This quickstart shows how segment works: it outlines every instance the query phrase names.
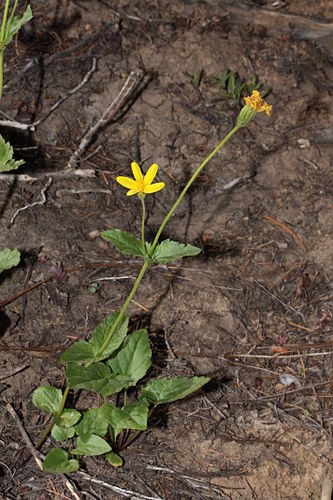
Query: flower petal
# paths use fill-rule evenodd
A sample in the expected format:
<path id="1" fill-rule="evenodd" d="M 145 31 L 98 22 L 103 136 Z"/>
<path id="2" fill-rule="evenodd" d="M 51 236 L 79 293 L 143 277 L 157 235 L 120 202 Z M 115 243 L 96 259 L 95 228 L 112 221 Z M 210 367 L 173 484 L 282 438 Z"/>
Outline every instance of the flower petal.
<path id="1" fill-rule="evenodd" d="M 130 190 L 127 192 L 127 196 L 132 196 L 138 193 L 139 191 L 140 190 L 136 187 L 137 188 L 134 188 Z"/>
<path id="2" fill-rule="evenodd" d="M 156 164 L 152 164 L 149 168 L 146 174 L 144 179 L 144 183 L 145 187 L 150 185 L 155 177 L 158 169 L 158 165 Z"/>
<path id="3" fill-rule="evenodd" d="M 131 189 L 137 188 L 137 182 L 133 179 L 123 176 L 118 176 L 116 179 L 117 182 L 121 185 L 126 188 Z"/>
<path id="4" fill-rule="evenodd" d="M 165 183 L 164 182 L 160 182 L 152 184 L 144 187 L 144 193 L 151 194 L 156 192 L 159 191 L 165 187 Z"/>
<path id="5" fill-rule="evenodd" d="M 131 165 L 132 170 L 135 180 L 141 182 L 143 181 L 143 175 L 141 170 L 139 166 L 136 162 L 132 162 Z"/>

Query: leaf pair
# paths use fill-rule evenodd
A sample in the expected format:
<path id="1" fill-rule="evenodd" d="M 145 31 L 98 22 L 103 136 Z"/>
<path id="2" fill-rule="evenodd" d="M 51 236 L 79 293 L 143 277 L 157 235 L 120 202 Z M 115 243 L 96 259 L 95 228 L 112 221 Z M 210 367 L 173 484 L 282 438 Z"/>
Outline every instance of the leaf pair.
<path id="1" fill-rule="evenodd" d="M 70 388 L 85 389 L 101 393 L 105 398 L 135 384 L 145 375 L 151 364 L 151 357 L 152 355 L 148 335 L 146 330 L 139 330 L 126 337 L 120 350 L 105 363 L 98 362 L 86 367 L 82 367 L 79 362 L 69 362 L 66 371 L 66 375 Z M 74 350 L 76 344 L 74 344 L 71 352 L 65 356 L 66 361 Z M 70 350 L 67 350 L 65 354 Z"/>
<path id="2" fill-rule="evenodd" d="M 187 256 L 194 256 L 199 254 L 201 250 L 198 248 L 189 244 L 185 245 L 168 239 L 157 245 L 152 255 L 150 255 L 151 246 L 152 245 L 146 242 L 146 254 L 150 256 L 152 264 L 165 264 L 170 263 Z M 142 242 L 129 233 L 116 229 L 111 229 L 101 233 L 101 235 L 105 240 L 110 242 L 117 247 L 119 251 L 125 255 L 137 256 L 145 258 L 145 254 L 142 246 Z"/>

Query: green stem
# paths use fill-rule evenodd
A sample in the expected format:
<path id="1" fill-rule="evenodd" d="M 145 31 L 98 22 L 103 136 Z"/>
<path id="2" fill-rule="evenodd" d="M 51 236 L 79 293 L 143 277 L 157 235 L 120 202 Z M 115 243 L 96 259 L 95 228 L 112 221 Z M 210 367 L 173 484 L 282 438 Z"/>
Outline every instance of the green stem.
<path id="1" fill-rule="evenodd" d="M 146 271 L 149 266 L 148 262 L 144 262 L 144 263 L 134 285 L 121 310 L 110 331 L 108 335 L 99 350 L 96 356 L 97 358 L 102 355 L 103 352 L 109 344 L 110 340 L 116 329 L 122 320 L 124 316 L 128 306 L 130 303 Z M 84 366 L 89 367 L 95 361 L 91 361 Z"/>
<path id="2" fill-rule="evenodd" d="M 5 40 L 7 40 L 9 33 L 10 28 L 13 20 L 16 9 L 18 2 L 18 0 L 15 0 L 15 2 L 9 19 L 7 24 L 7 28 L 5 34 Z"/>
<path id="3" fill-rule="evenodd" d="M 9 1 L 11 0 L 6 0 L 3 17 L 2 22 L 1 30 L 0 41 L 1 43 L 4 42 L 5 38 L 6 30 L 7 19 L 9 6 Z"/>
<path id="4" fill-rule="evenodd" d="M 224 138 L 212 152 L 206 158 L 199 166 L 194 173 L 186 185 L 176 201 L 164 219 L 158 231 L 152 244 L 150 252 L 151 257 L 158 243 L 159 238 L 165 226 L 173 214 L 184 197 L 186 193 L 199 174 L 205 166 L 213 157 L 220 149 L 231 137 L 240 127 L 237 124 Z"/>
<path id="5" fill-rule="evenodd" d="M 9 0 L 6 0 L 2 21 L 0 37 L 0 102 L 2 97 L 3 81 L 3 64 L 4 44 L 6 33 L 6 28 L 7 20 L 9 5 Z"/>
<path id="6" fill-rule="evenodd" d="M 146 213 L 145 206 L 144 195 L 139 195 L 139 197 L 142 203 L 142 226 L 141 230 L 142 234 L 142 240 L 143 254 L 146 255 L 145 238 L 144 234 L 145 222 Z"/>

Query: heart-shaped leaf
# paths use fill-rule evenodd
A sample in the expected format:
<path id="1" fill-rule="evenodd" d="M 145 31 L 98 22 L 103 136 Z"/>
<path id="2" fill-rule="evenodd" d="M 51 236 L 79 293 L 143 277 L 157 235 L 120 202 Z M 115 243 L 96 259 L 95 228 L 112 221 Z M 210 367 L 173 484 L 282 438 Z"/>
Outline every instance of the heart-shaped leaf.
<path id="1" fill-rule="evenodd" d="M 121 375 L 128 375 L 133 381 L 128 385 L 134 385 L 144 376 L 151 365 L 151 358 L 152 354 L 148 337 L 148 334 L 146 330 L 142 329 L 134 332 L 126 338 L 124 345 L 116 355 L 116 356 L 108 360 L 107 364 L 109 365 L 114 373 Z"/>
<path id="2" fill-rule="evenodd" d="M 59 409 L 62 401 L 62 391 L 56 387 L 50 386 L 40 386 L 33 392 L 32 399 L 33 404 L 38 408 L 46 412 L 52 413 L 56 413 Z"/>
<path id="3" fill-rule="evenodd" d="M 56 473 L 69 473 L 77 471 L 79 468 L 79 464 L 78 460 L 72 459 L 68 461 L 68 456 L 66 451 L 62 449 L 58 448 L 52 448 L 47 454 L 44 461 L 43 467 L 44 471 Z"/>
<path id="4" fill-rule="evenodd" d="M 166 264 L 188 256 L 195 256 L 202 252 L 200 248 L 193 246 L 189 244 L 186 245 L 167 239 L 158 244 L 153 254 L 152 259 L 154 263 L 162 264 Z"/>
<path id="5" fill-rule="evenodd" d="M 87 433 L 89 434 L 83 434 L 78 437 L 77 442 L 77 447 L 70 453 L 74 454 L 88 456 L 97 456 L 112 451 L 110 445 L 103 439 L 99 436 L 93 434 Z"/>
<path id="6" fill-rule="evenodd" d="M 160 378 L 162 379 L 151 379 L 142 390 L 143 396 L 156 405 L 159 404 L 169 403 L 183 398 L 200 389 L 204 385 L 209 382 L 210 378 L 202 376 L 200 377 L 174 377 L 170 379 Z"/>
<path id="7" fill-rule="evenodd" d="M 144 254 L 142 246 L 142 242 L 129 233 L 126 232 L 119 229 L 110 229 L 101 233 L 101 235 L 106 241 L 110 242 L 117 247 L 120 252 L 125 255 L 138 256 L 144 256 Z"/>

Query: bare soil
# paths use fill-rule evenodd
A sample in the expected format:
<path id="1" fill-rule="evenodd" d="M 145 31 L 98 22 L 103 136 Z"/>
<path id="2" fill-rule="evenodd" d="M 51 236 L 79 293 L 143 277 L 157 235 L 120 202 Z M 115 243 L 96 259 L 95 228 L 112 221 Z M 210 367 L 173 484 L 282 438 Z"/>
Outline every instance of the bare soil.
<path id="1" fill-rule="evenodd" d="M 112 311 L 120 309 L 140 268 L 140 262 L 124 258 L 98 236 L 103 229 L 118 228 L 140 234 L 141 205 L 114 182 L 117 175 L 130 175 L 130 162 L 135 158 L 145 169 L 155 161 L 166 187 L 159 195 L 148 197 L 147 238 L 151 238 L 194 169 L 232 127 L 242 102 L 224 97 L 217 76 L 228 67 L 248 82 L 254 75 L 271 91 L 266 100 L 274 106 L 271 118 L 259 114 L 249 127 L 238 132 L 208 165 L 163 233 L 165 237 L 202 246 L 201 256 L 150 270 L 128 311 L 132 327 L 147 326 L 154 353 L 153 375 L 212 375 L 212 382 L 199 394 L 158 411 L 149 429 L 123 453 L 124 467 L 116 470 L 99 458 L 84 459 L 82 467 L 89 476 L 105 483 L 96 484 L 75 474 L 71 476 L 79 498 L 244 499 L 320 499 L 322 488 L 333 477 L 332 459 L 333 277 L 332 156 L 333 134 L 333 5 L 325 0 L 262 1 L 70 0 L 30 1 L 34 18 L 6 53 L 5 86 L 1 112 L 21 123 L 30 124 L 43 119 L 32 132 L 2 126 L 0 131 L 14 146 L 16 159 L 24 158 L 27 164 L 8 178 L 0 178 L 1 246 L 18 247 L 23 256 L 20 266 L 1 275 L 0 391 L 1 395 L 0 492 L 5 499 L 73 498 L 63 477 L 41 473 L 33 459 L 26 461 L 27 449 L 17 425 L 5 408 L 10 401 L 33 443 L 37 442 L 47 424 L 47 418 L 31 404 L 31 394 L 41 383 L 64 387 L 64 368 L 60 361 L 61 352 L 73 341 L 88 338 L 98 323 Z M 119 93 L 132 71 L 133 91 L 95 135 L 71 170 L 68 163 L 84 136 Z M 77 403 L 82 409 L 93 405 L 97 400 L 85 392 Z M 202 70 L 200 86 L 193 85 L 188 75 Z M 50 437 L 40 450 L 45 454 L 53 445 Z M 46 114 L 62 97 L 67 97 L 50 115 Z"/>

